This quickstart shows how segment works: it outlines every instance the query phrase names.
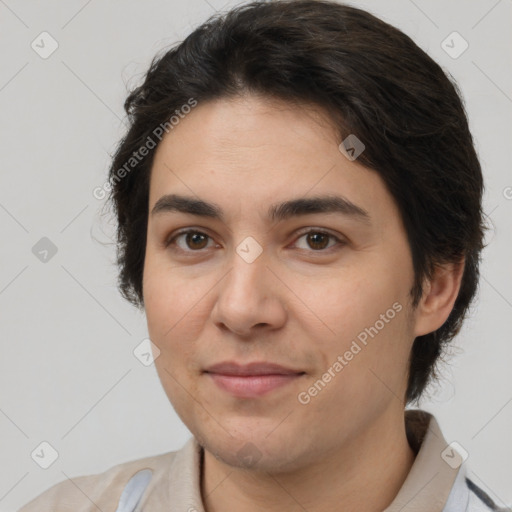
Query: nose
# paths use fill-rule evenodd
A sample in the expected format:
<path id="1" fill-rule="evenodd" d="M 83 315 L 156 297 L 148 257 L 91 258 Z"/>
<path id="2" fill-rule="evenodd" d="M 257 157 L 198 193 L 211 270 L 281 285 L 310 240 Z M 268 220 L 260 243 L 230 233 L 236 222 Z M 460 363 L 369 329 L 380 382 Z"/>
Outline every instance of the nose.
<path id="1" fill-rule="evenodd" d="M 230 331 L 241 337 L 248 338 L 254 333 L 259 333 L 263 330 L 273 330 L 279 328 L 286 322 L 287 312 L 284 304 L 286 288 L 276 274 L 275 270 L 269 267 L 267 259 L 263 253 L 253 261 L 249 262 L 235 252 L 233 256 L 231 268 L 217 286 L 217 299 L 212 311 L 212 321 L 221 329 Z"/>

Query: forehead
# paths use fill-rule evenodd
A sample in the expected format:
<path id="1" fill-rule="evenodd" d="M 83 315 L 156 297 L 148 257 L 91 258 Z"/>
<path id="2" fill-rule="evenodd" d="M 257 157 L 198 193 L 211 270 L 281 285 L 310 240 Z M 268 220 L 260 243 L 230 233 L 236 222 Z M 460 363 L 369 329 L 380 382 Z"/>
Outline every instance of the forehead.
<path id="1" fill-rule="evenodd" d="M 273 210 L 268 206 L 284 199 L 314 196 L 341 196 L 364 211 L 380 210 L 381 216 L 387 207 L 393 209 L 393 202 L 378 174 L 354 161 L 349 160 L 339 151 L 340 140 L 331 120 L 321 108 L 312 106 L 301 108 L 296 105 L 268 100 L 260 97 L 246 97 L 239 99 L 223 99 L 199 104 L 165 135 L 157 148 L 151 172 L 150 189 L 150 211 L 164 195 L 192 196 L 248 214 L 247 208 L 258 208 L 271 215 Z"/>

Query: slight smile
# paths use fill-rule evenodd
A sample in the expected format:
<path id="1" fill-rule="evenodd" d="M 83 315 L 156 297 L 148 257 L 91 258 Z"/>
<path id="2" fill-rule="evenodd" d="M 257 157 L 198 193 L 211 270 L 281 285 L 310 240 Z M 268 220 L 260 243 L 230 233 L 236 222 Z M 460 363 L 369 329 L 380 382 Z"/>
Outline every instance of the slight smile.
<path id="1" fill-rule="evenodd" d="M 235 396 L 241 398 L 251 398 L 261 396 L 279 388 L 305 375 L 304 371 L 284 367 L 274 363 L 260 362 L 251 363 L 243 365 L 235 362 L 224 362 L 210 367 L 205 372 L 215 383 L 219 388 L 230 393 Z"/>

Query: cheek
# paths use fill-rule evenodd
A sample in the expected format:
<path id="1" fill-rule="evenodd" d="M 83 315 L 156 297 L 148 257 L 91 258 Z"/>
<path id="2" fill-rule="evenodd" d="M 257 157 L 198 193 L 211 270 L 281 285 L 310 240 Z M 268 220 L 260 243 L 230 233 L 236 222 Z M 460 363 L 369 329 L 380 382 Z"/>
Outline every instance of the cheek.
<path id="1" fill-rule="evenodd" d="M 197 349 L 196 343 L 197 335 L 193 330 L 193 324 L 189 321 L 195 310 L 192 306 L 195 302 L 192 297 L 188 297 L 176 293 L 177 284 L 175 279 L 153 273 L 150 278 L 146 279 L 144 286 L 145 300 L 145 308 L 149 337 L 158 348 L 160 352 L 154 363 L 163 388 L 169 400 L 182 421 L 188 421 L 187 412 L 190 407 L 190 397 L 197 395 L 197 382 L 192 376 L 196 368 L 191 368 L 191 361 L 195 360 Z"/>
<path id="2" fill-rule="evenodd" d="M 173 374 L 183 366 L 183 362 L 189 357 L 193 349 L 193 344 L 185 329 L 190 330 L 190 325 L 187 321 L 187 313 L 190 309 L 189 300 L 177 284 L 176 279 L 170 276 L 169 272 L 159 272 L 157 268 L 148 262 L 145 266 L 143 288 L 145 311 L 149 336 L 151 340 L 161 352 L 154 362 L 162 380 L 173 387 L 173 380 L 169 375 L 165 375 L 165 368 Z"/>
<path id="3" fill-rule="evenodd" d="M 347 341 L 356 336 L 366 328 L 371 326 L 397 302 L 401 302 L 401 291 L 396 282 L 391 279 L 379 282 L 370 269 L 356 272 L 352 270 L 344 272 L 340 270 L 335 277 L 331 276 L 323 280 L 316 280 L 313 287 L 310 282 L 305 284 L 300 288 L 295 289 L 297 295 L 307 307 L 303 310 L 305 314 L 297 317 L 310 320 L 312 334 L 316 332 L 315 338 L 324 339 L 327 344 L 341 340 Z M 391 309 L 389 316 L 394 316 L 395 310 Z"/>
<path id="4" fill-rule="evenodd" d="M 194 304 L 198 302 L 198 297 L 201 293 L 200 281 L 195 280 L 193 284 L 188 282 L 179 276 L 179 269 L 173 268 L 164 258 L 158 257 L 150 252 L 146 259 L 144 268 L 143 287 L 144 302 L 149 331 L 156 339 L 163 342 L 173 337 L 174 333 L 182 329 L 187 322 L 187 312 L 193 313 Z"/>
<path id="5" fill-rule="evenodd" d="M 363 381 L 365 387 L 373 385 L 369 381 L 376 380 L 370 369 L 380 376 L 384 382 L 388 382 L 388 376 L 397 383 L 406 364 L 410 348 L 407 314 L 407 300 L 408 284 L 388 272 L 377 272 L 375 267 L 364 272 L 348 272 L 335 278 L 316 283 L 314 288 L 301 288 L 296 295 L 301 296 L 308 307 L 298 318 L 302 318 L 302 329 L 309 339 L 315 340 L 316 349 L 322 354 L 322 364 L 325 370 L 332 367 L 340 355 L 346 360 L 343 369 L 334 380 L 345 388 L 343 394 L 351 396 L 360 394 Z"/>

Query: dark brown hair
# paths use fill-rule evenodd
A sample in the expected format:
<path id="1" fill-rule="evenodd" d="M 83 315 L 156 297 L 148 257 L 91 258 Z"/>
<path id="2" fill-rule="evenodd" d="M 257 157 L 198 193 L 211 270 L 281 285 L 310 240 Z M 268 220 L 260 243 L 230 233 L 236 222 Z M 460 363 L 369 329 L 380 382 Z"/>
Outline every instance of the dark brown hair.
<path id="1" fill-rule="evenodd" d="M 120 269 L 118 285 L 123 297 L 138 307 L 143 307 L 142 281 L 148 216 L 149 177 L 155 150 L 133 160 L 134 155 L 173 114 L 192 100 L 201 102 L 251 93 L 298 103 L 308 103 L 323 107 L 339 129 L 340 141 L 354 133 L 367 147 L 357 160 L 380 175 L 399 208 L 411 250 L 415 276 L 410 298 L 415 307 L 422 296 L 422 284 L 425 278 L 431 278 L 437 265 L 466 259 L 460 291 L 447 321 L 436 331 L 415 339 L 412 349 L 405 402 L 418 400 L 431 378 L 437 377 L 436 364 L 446 344 L 458 333 L 478 286 L 480 257 L 485 229 L 482 208 L 483 179 L 460 93 L 454 80 L 404 33 L 363 10 L 334 2 L 318 0 L 285 0 L 275 2 L 255 2 L 237 7 L 225 14 L 216 14 L 195 30 L 183 41 L 154 58 L 141 84 L 128 95 L 124 106 L 128 115 L 129 129 L 117 148 L 109 173 L 110 200 L 117 218 L 117 262 Z M 132 161 L 129 173 L 125 165 Z"/>

